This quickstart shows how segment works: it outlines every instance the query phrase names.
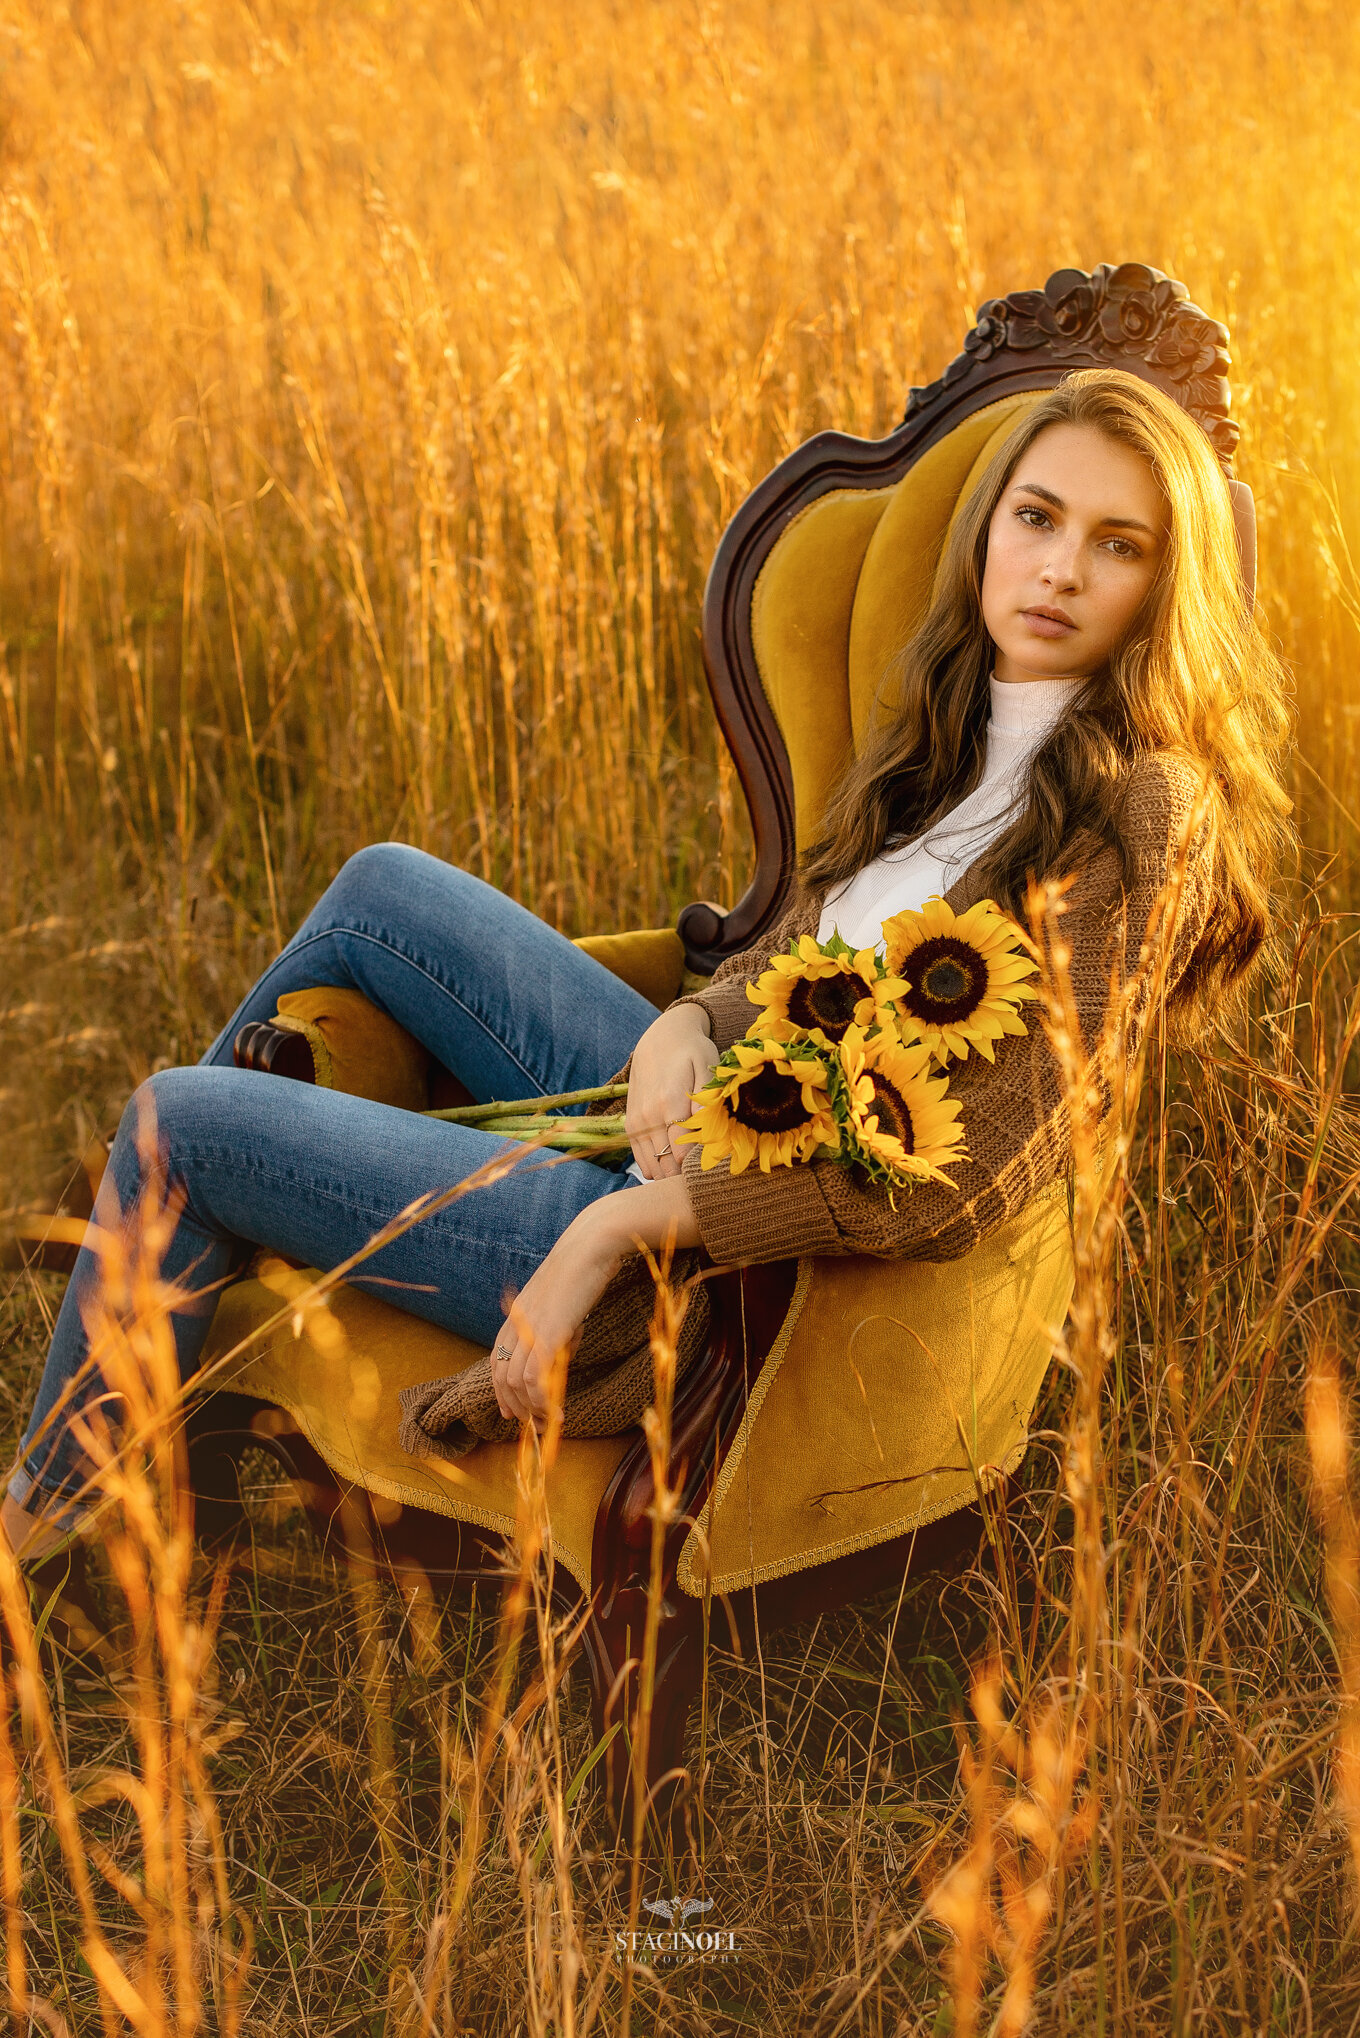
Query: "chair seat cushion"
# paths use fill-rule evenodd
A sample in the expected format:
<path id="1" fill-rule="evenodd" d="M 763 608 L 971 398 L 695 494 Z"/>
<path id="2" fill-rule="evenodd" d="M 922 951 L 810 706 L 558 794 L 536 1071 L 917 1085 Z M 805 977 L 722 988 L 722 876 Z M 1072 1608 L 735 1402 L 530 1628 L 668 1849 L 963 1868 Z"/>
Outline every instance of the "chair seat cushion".
<path id="1" fill-rule="evenodd" d="M 254 1277 L 227 1287 L 220 1301 L 202 1363 L 221 1366 L 214 1384 L 283 1409 L 338 1477 L 384 1498 L 515 1537 L 518 1504 L 517 1445 L 484 1443 L 457 1463 L 408 1457 L 397 1442 L 402 1388 L 461 1370 L 485 1355 L 481 1348 L 354 1289 L 340 1288 L 325 1315 L 306 1317 L 300 1336 L 280 1293 L 296 1292 L 296 1275 L 272 1287 Z M 555 1557 L 588 1592 L 593 1532 L 598 1505 L 629 1441 L 625 1436 L 564 1443 L 545 1483 Z"/>
<path id="2" fill-rule="evenodd" d="M 1026 1445 L 1028 1420 L 1067 1311 L 1073 1276 L 1065 1184 L 1059 1183 L 965 1258 L 940 1264 L 853 1258 L 804 1261 L 783 1328 L 754 1386 L 747 1412 L 723 1460 L 716 1491 L 681 1553 L 678 1583 L 693 1596 L 706 1590 L 704 1548 L 711 1550 L 712 1590 L 733 1591 L 885 1541 L 958 1509 L 1019 1462 Z M 297 1275 L 235 1283 L 222 1296 L 205 1356 L 219 1386 L 282 1408 L 338 1477 L 388 1499 L 515 1537 L 519 1495 L 514 1444 L 483 1444 L 457 1463 L 407 1457 L 398 1443 L 401 1389 L 468 1367 L 482 1350 L 357 1290 L 338 1290 L 327 1313 L 306 1318 L 299 1336 L 286 1301 Z M 629 1438 L 563 1440 L 545 1488 L 556 1558 L 588 1592 L 595 1515 Z"/>
<path id="3" fill-rule="evenodd" d="M 964 1506 L 1019 1463 L 1026 1446 L 1028 1421 L 1072 1298 L 1073 1266 L 1065 1182 L 1060 1181 L 965 1257 L 940 1264 L 856 1258 L 805 1259 L 783 1328 L 755 1383 L 744 1419 L 723 1461 L 714 1495 L 680 1555 L 679 1584 L 693 1596 L 705 1592 L 705 1547 L 711 1553 L 712 1591 L 728 1592 L 815 1565 L 903 1534 Z"/>

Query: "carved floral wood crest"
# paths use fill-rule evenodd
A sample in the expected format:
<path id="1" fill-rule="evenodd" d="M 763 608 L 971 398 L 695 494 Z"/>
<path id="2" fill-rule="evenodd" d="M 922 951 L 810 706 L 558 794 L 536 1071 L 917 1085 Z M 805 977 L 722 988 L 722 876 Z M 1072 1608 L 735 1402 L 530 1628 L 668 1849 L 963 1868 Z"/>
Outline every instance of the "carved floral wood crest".
<path id="1" fill-rule="evenodd" d="M 936 383 L 911 390 L 904 422 L 909 422 L 970 379 L 993 378 L 1001 355 L 1060 356 L 1065 372 L 1082 366 L 1127 368 L 1158 384 L 1197 419 L 1227 470 L 1239 438 L 1239 428 L 1230 415 L 1228 331 L 1191 302 L 1184 285 L 1145 264 L 1127 263 L 1117 266 L 1102 263 L 1090 274 L 1073 268 L 1056 271 L 1041 290 L 1020 291 L 985 302 L 963 348 Z"/>

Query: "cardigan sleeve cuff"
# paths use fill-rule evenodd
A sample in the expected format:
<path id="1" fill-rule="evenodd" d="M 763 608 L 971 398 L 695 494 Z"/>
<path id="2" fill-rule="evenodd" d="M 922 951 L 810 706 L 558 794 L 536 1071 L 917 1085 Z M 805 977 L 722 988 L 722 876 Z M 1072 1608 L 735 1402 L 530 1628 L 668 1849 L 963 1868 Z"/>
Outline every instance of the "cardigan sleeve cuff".
<path id="1" fill-rule="evenodd" d="M 725 1160 L 707 1172 L 702 1169 L 699 1148 L 693 1147 L 684 1159 L 683 1175 L 706 1253 L 718 1265 L 755 1264 L 794 1257 L 842 1254 L 846 1247 L 816 1180 L 816 1163 L 773 1169 L 766 1175 L 754 1164 L 734 1179 Z"/>
<path id="2" fill-rule="evenodd" d="M 688 1004 L 698 1006 L 708 1017 L 711 1036 L 720 1053 L 745 1037 L 756 1018 L 756 1010 L 746 995 L 746 981 L 743 977 L 725 980 L 722 984 L 677 998 L 669 1009 Z"/>

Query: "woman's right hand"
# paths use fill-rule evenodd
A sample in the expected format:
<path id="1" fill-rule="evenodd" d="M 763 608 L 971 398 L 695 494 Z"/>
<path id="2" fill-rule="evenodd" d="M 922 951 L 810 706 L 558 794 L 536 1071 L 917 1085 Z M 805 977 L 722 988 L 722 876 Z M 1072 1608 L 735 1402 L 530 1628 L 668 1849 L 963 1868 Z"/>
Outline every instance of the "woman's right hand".
<path id="1" fill-rule="evenodd" d="M 674 1148 L 674 1132 L 693 1112 L 692 1094 L 703 1086 L 719 1056 L 709 1034 L 707 1013 L 699 1005 L 687 1004 L 665 1010 L 641 1036 L 631 1059 L 625 1124 L 639 1168 L 647 1181 L 678 1175 L 684 1150 Z"/>

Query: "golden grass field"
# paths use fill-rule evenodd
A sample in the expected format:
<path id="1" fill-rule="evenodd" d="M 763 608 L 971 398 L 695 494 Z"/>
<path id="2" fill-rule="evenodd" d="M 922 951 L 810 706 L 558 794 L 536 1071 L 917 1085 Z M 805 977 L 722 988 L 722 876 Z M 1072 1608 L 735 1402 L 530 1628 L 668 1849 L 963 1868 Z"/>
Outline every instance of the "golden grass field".
<path id="1" fill-rule="evenodd" d="M 1354 1431 L 1356 906 L 1360 484 L 1360 20 L 1323 0 L 940 0 L 504 0 L 181 0 L 6 1 L 0 13 L 0 1204 L 39 1204 L 152 1067 L 195 1057 L 346 853 L 391 835 L 468 865 L 571 933 L 661 922 L 696 895 L 733 900 L 746 878 L 745 814 L 709 712 L 696 631 L 706 566 L 727 517 L 779 456 L 825 425 L 877 437 L 957 350 L 979 302 L 1068 266 L 1140 258 L 1173 273 L 1231 330 L 1241 474 L 1257 493 L 1263 615 L 1295 674 L 1301 868 L 1289 894 L 1288 969 L 1207 1061 L 1156 1064 L 1128 1182 L 1103 1210 L 1004 1547 L 967 1570 L 713 1662 L 701 1855 L 675 1875 L 714 1894 L 749 1942 L 739 1965 L 623 1979 L 611 1956 L 630 1881 L 590 1790 L 563 1805 L 592 1739 L 580 1670 L 515 1685 L 492 1601 L 415 1616 L 318 1555 L 286 1492 L 255 1468 L 253 1562 L 216 1579 L 150 1474 L 122 1495 L 104 1589 L 125 1640 L 120 1677 L 33 1679 L 32 1630 L 8 1572 L 0 1596 L 18 1663 L 0 1733 L 0 1866 L 14 2031 L 567 2034 L 1318 2033 L 1360 2032 L 1360 1613 Z M 0 1277 L 1 1405 L 17 1437 L 62 1283 L 15 1267 Z M 164 1357 L 144 1267 L 130 1342 Z"/>

